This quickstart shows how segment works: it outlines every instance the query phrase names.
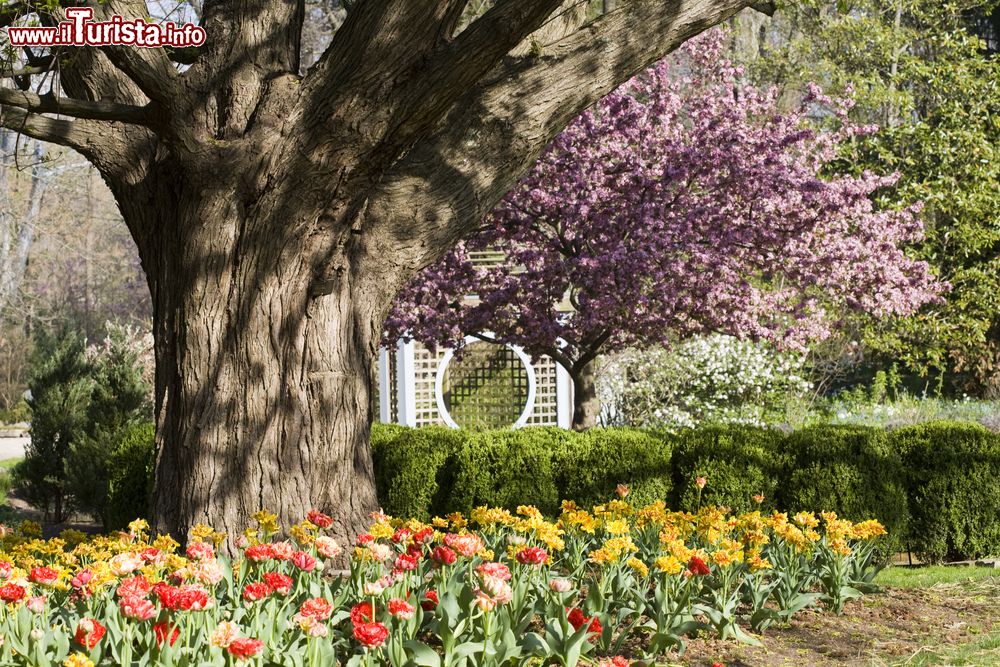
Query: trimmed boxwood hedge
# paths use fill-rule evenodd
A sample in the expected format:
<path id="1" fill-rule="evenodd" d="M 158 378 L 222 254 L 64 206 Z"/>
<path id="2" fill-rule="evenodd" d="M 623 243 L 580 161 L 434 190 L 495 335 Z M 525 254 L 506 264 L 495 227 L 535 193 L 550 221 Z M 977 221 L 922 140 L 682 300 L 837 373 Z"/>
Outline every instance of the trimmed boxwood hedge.
<path id="1" fill-rule="evenodd" d="M 894 445 L 902 455 L 907 474 L 911 517 L 909 535 L 911 548 L 924 559 L 929 561 L 965 559 L 1000 555 L 1000 437 L 978 424 L 947 422 L 934 422 L 900 429 L 892 433 Z"/>
<path id="2" fill-rule="evenodd" d="M 376 424 L 372 437 L 379 494 L 387 513 L 426 518 L 487 504 L 511 508 L 528 503 L 554 515 L 562 498 L 588 505 L 609 499 L 620 482 L 630 486 L 635 504 L 664 499 L 670 507 L 694 511 L 698 504 L 723 504 L 738 512 L 758 507 L 752 496 L 763 493 L 762 510 L 831 510 L 852 521 L 875 517 L 886 525 L 894 539 L 890 547 L 909 548 L 927 561 L 1000 555 L 1000 436 L 971 423 L 939 422 L 895 430 L 861 426 L 818 426 L 791 432 L 737 425 L 704 427 L 674 434 L 628 429 L 595 429 L 582 433 L 543 427 L 475 433 L 438 428 L 411 429 Z M 700 475 L 708 479 L 700 497 L 694 480 Z"/>
<path id="3" fill-rule="evenodd" d="M 479 505 L 488 504 L 514 509 L 519 505 L 534 505 L 544 513 L 553 514 L 557 512 L 561 500 L 553 461 L 573 436 L 572 432 L 552 427 L 533 427 L 517 430 L 498 430 L 473 433 L 456 453 L 454 483 L 451 495 L 446 504 L 447 510 L 466 512 Z"/>
<path id="4" fill-rule="evenodd" d="M 783 440 L 786 456 L 784 472 L 778 491 L 781 508 L 789 511 L 810 510 L 834 511 L 840 516 L 856 522 L 876 517 L 889 530 L 890 539 L 889 549 L 897 549 L 906 542 L 909 515 L 905 473 L 900 453 L 893 443 L 891 433 L 881 429 L 849 425 L 825 425 L 792 432 Z"/>
<path id="5" fill-rule="evenodd" d="M 775 507 L 784 467 L 781 444 L 785 434 L 777 430 L 739 425 L 729 425 L 687 430 L 679 435 L 673 458 L 675 492 L 672 505 L 680 510 L 695 511 L 700 505 L 723 505 L 735 512 L 743 512 L 758 508 L 753 496 L 760 494 L 764 495 L 763 510 Z M 706 477 L 707 484 L 700 492 L 696 484 L 697 477 Z"/>
<path id="6" fill-rule="evenodd" d="M 583 506 L 595 505 L 613 497 L 618 483 L 627 483 L 631 490 L 630 501 L 636 504 L 647 504 L 656 500 L 670 498 L 673 484 L 672 443 L 645 431 L 623 428 L 592 429 L 582 434 L 573 433 L 561 443 L 554 462 L 556 480 L 560 499 L 571 499 Z"/>
<path id="7" fill-rule="evenodd" d="M 427 520 L 430 516 L 443 513 L 448 505 L 454 484 L 453 479 L 455 471 L 454 456 L 469 437 L 469 433 L 444 427 L 432 427 L 413 429 L 392 425 L 375 424 L 372 430 L 372 445 L 375 479 L 383 509 L 389 514 Z"/>
<path id="8" fill-rule="evenodd" d="M 853 521 L 875 517 L 886 525 L 895 541 L 890 546 L 908 547 L 926 561 L 1000 556 L 1000 435 L 971 423 L 936 422 L 894 430 L 860 426 L 819 426 L 792 432 L 736 425 L 705 427 L 674 434 L 619 428 L 574 432 L 550 427 L 474 432 L 435 427 L 417 429 L 375 423 L 371 438 L 377 489 L 384 510 L 393 515 L 425 519 L 486 504 L 516 509 L 517 505 L 534 505 L 549 515 L 557 514 L 561 499 L 571 499 L 588 506 L 611 498 L 618 483 L 629 485 L 636 505 L 662 499 L 670 507 L 694 511 L 698 504 L 723 504 L 738 512 L 756 508 L 753 495 L 763 493 L 762 510 L 831 510 Z M 110 462 L 109 513 L 116 525 L 123 525 L 148 503 L 154 455 L 152 424 L 139 426 L 118 444 Z M 708 480 L 699 497 L 695 480 L 700 475 Z"/>

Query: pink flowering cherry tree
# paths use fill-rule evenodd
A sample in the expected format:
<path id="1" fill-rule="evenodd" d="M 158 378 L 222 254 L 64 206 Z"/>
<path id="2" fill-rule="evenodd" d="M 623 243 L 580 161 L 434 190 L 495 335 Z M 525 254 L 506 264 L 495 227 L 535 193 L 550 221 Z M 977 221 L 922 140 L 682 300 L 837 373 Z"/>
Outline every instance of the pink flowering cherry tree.
<path id="1" fill-rule="evenodd" d="M 782 111 L 775 90 L 763 90 L 743 82 L 741 69 L 724 60 L 720 30 L 686 44 L 681 54 L 637 76 L 578 118 L 549 145 L 533 169 L 484 220 L 481 229 L 438 263 L 424 270 L 401 292 L 387 322 L 385 340 L 416 339 L 431 345 L 459 346 L 465 336 L 489 330 L 499 342 L 518 344 L 534 355 L 549 355 L 566 369 L 574 381 L 574 428 L 592 427 L 599 411 L 592 370 L 599 355 L 627 347 L 643 347 L 715 331 L 798 348 L 829 335 L 844 308 L 880 315 L 911 312 L 943 290 L 924 263 L 907 258 L 903 246 L 921 237 L 920 209 L 878 210 L 871 195 L 894 182 L 894 177 L 867 173 L 856 176 L 829 173 L 843 143 L 876 128 L 854 126 L 846 116 L 851 103 L 828 99 L 815 87 L 796 110 Z M 500 249 L 505 256 L 497 267 L 476 267 L 468 254 L 477 249 Z M 809 120 L 819 112 L 837 127 L 821 132 Z"/>

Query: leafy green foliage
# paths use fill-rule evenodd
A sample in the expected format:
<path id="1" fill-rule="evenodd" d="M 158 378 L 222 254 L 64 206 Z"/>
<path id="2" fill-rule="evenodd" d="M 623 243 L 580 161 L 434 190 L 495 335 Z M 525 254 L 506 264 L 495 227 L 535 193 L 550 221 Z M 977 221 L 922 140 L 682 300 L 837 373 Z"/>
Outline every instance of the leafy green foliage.
<path id="1" fill-rule="evenodd" d="M 386 424 L 377 422 L 372 424 L 370 434 L 370 441 L 372 449 L 376 457 L 380 448 L 391 446 L 399 436 L 410 431 L 406 426 L 395 424 Z"/>
<path id="2" fill-rule="evenodd" d="M 707 423 L 773 423 L 787 420 L 789 406 L 803 401 L 812 390 L 811 383 L 805 379 L 805 354 L 777 350 L 772 344 L 738 339 L 729 335 L 712 334 L 679 341 L 670 347 L 626 350 L 604 359 L 597 381 L 602 404 L 614 408 L 607 421 L 643 427 L 673 429 Z"/>
<path id="3" fill-rule="evenodd" d="M 111 528 L 106 512 L 112 448 L 133 425 L 149 420 L 152 416 L 150 397 L 151 389 L 143 379 L 143 370 L 140 362 L 141 338 L 130 328 L 108 324 L 106 338 L 102 345 L 91 351 L 88 370 L 93 386 L 86 412 L 84 431 L 72 444 L 67 454 L 65 465 L 68 488 L 77 507 L 101 518 L 106 528 Z"/>
<path id="4" fill-rule="evenodd" d="M 693 512 L 700 505 L 724 505 L 736 512 L 750 511 L 758 506 L 753 497 L 758 494 L 764 494 L 763 507 L 775 507 L 783 466 L 781 455 L 781 443 L 785 436 L 780 430 L 733 425 L 689 429 L 680 434 L 673 458 L 676 507 Z M 698 477 L 705 477 L 705 487 L 699 490 L 696 481 Z"/>
<path id="5" fill-rule="evenodd" d="M 424 518 L 456 511 L 467 511 L 481 504 L 504 506 L 512 510 L 521 504 L 535 505 L 547 513 L 556 513 L 561 500 L 568 497 L 582 503 L 601 502 L 612 496 L 618 483 L 630 483 L 634 497 L 644 502 L 667 498 L 671 488 L 670 446 L 649 433 L 632 429 L 597 429 L 582 433 L 546 427 L 476 432 L 435 427 L 415 429 L 374 424 L 372 434 L 376 481 L 382 506 L 391 515 Z"/>
<path id="6" fill-rule="evenodd" d="M 31 439 L 24 461 L 14 470 L 15 484 L 29 502 L 45 511 L 47 518 L 57 522 L 65 521 L 74 508 L 92 513 L 110 527 L 106 511 L 109 481 L 112 474 L 109 461 L 116 444 L 132 426 L 151 419 L 150 388 L 143 379 L 139 337 L 131 328 L 108 325 L 106 338 L 101 346 L 87 349 L 82 338 L 75 333 L 39 337 L 33 357 L 30 385 Z"/>
<path id="7" fill-rule="evenodd" d="M 4 509 L 9 509 L 8 500 L 9 495 L 13 488 L 14 482 L 12 472 L 12 468 L 22 459 L 17 458 L 0 461 L 0 515 L 1 517 Z"/>
<path id="8" fill-rule="evenodd" d="M 912 249 L 912 256 L 928 261 L 953 288 L 944 301 L 906 317 L 864 321 L 863 332 L 867 344 L 884 358 L 897 359 L 921 376 L 937 376 L 943 388 L 987 396 L 1000 396 L 1000 263 L 1000 209 L 996 206 L 1000 177 L 1000 114 L 997 107 L 1000 83 L 1000 59 L 988 55 L 981 40 L 969 32 L 970 15 L 988 12 L 997 4 L 995 0 L 965 0 L 943 3 L 933 0 L 901 0 L 890 5 L 878 0 L 853 0 L 841 9 L 831 0 L 806 0 L 785 4 L 781 11 L 782 31 L 795 36 L 772 45 L 752 69 L 760 80 L 779 82 L 794 99 L 807 81 L 821 81 L 833 91 L 854 89 L 858 103 L 852 114 L 861 121 L 880 124 L 880 132 L 862 140 L 840 166 L 859 172 L 868 169 L 898 171 L 899 181 L 880 195 L 880 206 L 896 208 L 923 201 L 926 238 Z"/>
<path id="9" fill-rule="evenodd" d="M 440 427 L 413 429 L 392 425 L 374 425 L 372 431 L 373 454 L 376 483 L 383 509 L 391 515 L 413 517 L 425 520 L 432 514 L 441 513 L 448 500 L 443 495 L 449 488 L 449 478 L 454 474 L 453 461 L 456 450 L 463 445 L 470 436 L 469 432 Z M 450 461 L 452 467 L 445 467 Z"/>
<path id="10" fill-rule="evenodd" d="M 104 516 L 107 529 L 121 529 L 138 516 L 146 516 L 150 506 L 155 458 L 155 425 L 151 422 L 134 423 L 124 428 L 107 459 L 108 478 L 107 483 L 107 495 Z"/>
<path id="11" fill-rule="evenodd" d="M 611 428 L 607 429 L 592 429 L 568 439 L 556 455 L 557 485 L 561 499 L 570 499 L 585 507 L 602 503 L 615 495 L 617 484 L 626 483 L 630 488 L 629 501 L 643 505 L 670 497 L 673 483 L 671 462 L 672 446 L 670 442 L 638 429 Z"/>
<path id="12" fill-rule="evenodd" d="M 516 430 L 500 430 L 478 433 L 469 438 L 456 455 L 454 485 L 449 500 L 449 510 L 465 512 L 479 505 L 488 504 L 514 509 L 519 505 L 535 505 L 544 513 L 552 514 L 557 512 L 560 500 L 557 484 L 558 476 L 554 461 L 559 452 L 575 434 L 569 431 L 552 427 L 535 427 Z"/>
<path id="13" fill-rule="evenodd" d="M 935 56 L 908 59 L 901 70 L 913 100 L 903 113 L 916 113 L 916 120 L 890 125 L 866 143 L 859 168 L 878 163 L 899 171 L 901 178 L 893 190 L 884 196 L 899 201 L 924 201 L 928 235 L 913 254 L 934 264 L 953 288 L 944 303 L 914 316 L 903 318 L 887 327 L 872 325 L 869 337 L 874 346 L 905 361 L 911 368 L 953 372 L 952 380 L 964 389 L 993 396 L 1000 392 L 996 371 L 1000 355 L 1000 217 L 997 206 L 997 190 L 1000 179 L 1000 120 L 996 103 L 1000 90 L 1000 61 L 983 57 L 980 41 L 945 23 L 945 27 L 921 31 L 920 39 L 929 41 Z"/>
<path id="14" fill-rule="evenodd" d="M 722 504 L 736 512 L 757 509 L 756 494 L 764 494 L 760 508 L 794 512 L 803 509 L 830 510 L 852 520 L 876 518 L 887 526 L 892 543 L 881 548 L 910 548 L 924 559 L 967 558 L 1000 553 L 1000 518 L 995 509 L 1000 499 L 1000 435 L 973 424 L 941 421 L 899 429 L 849 425 L 811 427 L 793 432 L 736 425 L 711 426 L 674 433 L 621 429 L 593 429 L 585 433 L 548 428 L 475 432 L 438 428 L 408 429 L 376 425 L 373 432 L 377 486 L 386 511 L 393 515 L 426 517 L 468 510 L 483 504 L 513 508 L 530 503 L 550 515 L 557 514 L 560 500 L 569 499 L 585 504 L 611 499 L 619 482 L 633 489 L 628 499 L 639 505 L 661 499 L 675 509 L 692 510 L 701 505 Z M 701 475 L 707 481 L 700 493 L 695 480 Z"/>
<path id="15" fill-rule="evenodd" d="M 25 422 L 30 420 L 31 412 L 30 408 L 25 400 L 20 400 L 8 409 L 0 410 L 0 424 L 13 424 L 21 422 Z"/>

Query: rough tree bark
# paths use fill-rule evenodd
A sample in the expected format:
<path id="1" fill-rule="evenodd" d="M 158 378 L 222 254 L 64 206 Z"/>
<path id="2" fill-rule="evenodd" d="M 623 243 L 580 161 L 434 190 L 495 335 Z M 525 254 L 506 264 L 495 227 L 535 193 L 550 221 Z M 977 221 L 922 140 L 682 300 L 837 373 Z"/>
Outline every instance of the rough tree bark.
<path id="1" fill-rule="evenodd" d="M 323 56 L 304 74 L 298 70 L 304 2 L 285 0 L 205 0 L 200 17 L 209 39 L 181 71 L 163 50 L 111 47 L 74 49 L 60 53 L 60 97 L 0 88 L 0 125 L 78 150 L 102 172 L 138 245 L 153 299 L 157 366 L 156 413 L 158 426 L 154 525 L 183 539 L 190 525 L 200 521 L 237 535 L 250 513 L 268 507 L 287 525 L 314 507 L 334 514 L 341 539 L 351 539 L 377 504 L 367 439 L 371 415 L 372 364 L 382 323 L 396 290 L 468 232 L 529 167 L 548 141 L 585 107 L 692 36 L 750 4 L 750 0 L 618 0 L 615 10 L 553 38 L 547 26 L 566 17 L 564 0 L 501 0 L 461 31 L 456 30 L 468 0 L 360 0 L 351 9 Z M 96 16 L 144 17 L 150 12 L 142 0 L 91 1 Z M 0 23 L 34 11 L 48 24 L 62 16 L 39 0 L 4 3 Z M 29 66 L 38 67 L 39 54 L 27 54 Z"/>
<path id="2" fill-rule="evenodd" d="M 574 430 L 583 431 L 596 426 L 600 411 L 600 403 L 597 392 L 596 383 L 596 361 L 591 361 L 572 373 L 574 392 L 574 408 L 572 426 Z"/>

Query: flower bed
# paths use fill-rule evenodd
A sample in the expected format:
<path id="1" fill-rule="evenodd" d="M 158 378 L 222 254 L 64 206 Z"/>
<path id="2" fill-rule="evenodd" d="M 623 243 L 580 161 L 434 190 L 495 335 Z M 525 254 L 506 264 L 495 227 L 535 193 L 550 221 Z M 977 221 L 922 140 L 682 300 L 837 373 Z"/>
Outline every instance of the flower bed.
<path id="1" fill-rule="evenodd" d="M 46 541 L 32 538 L 30 525 L 0 538 L 0 664 L 79 667 L 91 665 L 280 665 L 299 667 L 340 664 L 444 667 L 518 665 L 540 657 L 545 664 L 622 666 L 684 647 L 684 637 L 700 631 L 755 644 L 770 623 L 785 621 L 802 609 L 821 604 L 839 613 L 845 601 L 873 589 L 875 539 L 886 532 L 876 520 L 853 524 L 830 514 L 727 514 L 725 508 L 705 507 L 695 514 L 670 512 L 660 502 L 636 509 L 621 499 L 586 510 L 564 501 L 559 519 L 549 522 L 534 507 L 519 507 L 517 513 L 485 507 L 425 524 L 378 515 L 350 552 L 350 574 L 335 576 L 330 565 L 342 557 L 342 548 L 324 533 L 332 521 L 316 511 L 289 531 L 292 540 L 277 540 L 275 518 L 264 511 L 254 516 L 255 526 L 236 540 L 240 554 L 233 562 L 216 552 L 226 537 L 203 525 L 194 528 L 185 551 L 169 537 L 150 538 L 144 521 L 133 522 L 127 534 L 89 539 L 77 533 Z"/>

